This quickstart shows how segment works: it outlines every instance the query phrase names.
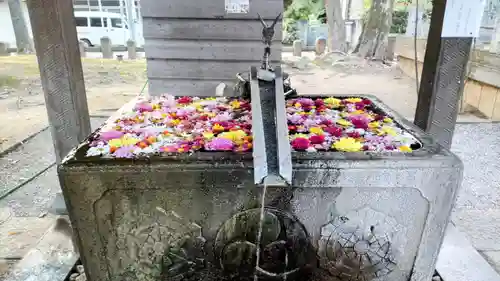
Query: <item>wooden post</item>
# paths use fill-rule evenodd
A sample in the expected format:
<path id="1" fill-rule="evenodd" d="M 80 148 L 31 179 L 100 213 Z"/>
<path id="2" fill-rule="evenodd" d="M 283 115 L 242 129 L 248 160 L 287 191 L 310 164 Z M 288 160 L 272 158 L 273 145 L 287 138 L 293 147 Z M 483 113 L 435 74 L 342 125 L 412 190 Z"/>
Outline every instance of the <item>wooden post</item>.
<path id="1" fill-rule="evenodd" d="M 58 165 L 67 154 L 90 134 L 90 123 L 84 83 L 84 80 L 76 30 L 73 14 L 72 1 L 62 0 L 28 0 L 27 4 L 32 25 L 34 40 L 49 121 Z"/>
<path id="2" fill-rule="evenodd" d="M 135 60 L 137 58 L 136 45 L 135 41 L 131 40 L 129 40 L 127 41 L 127 45 L 128 59 L 131 60 Z"/>
<path id="3" fill-rule="evenodd" d="M 112 59 L 113 57 L 112 45 L 111 41 L 109 37 L 102 37 L 100 41 L 101 43 L 101 49 L 102 55 L 104 59 Z"/>

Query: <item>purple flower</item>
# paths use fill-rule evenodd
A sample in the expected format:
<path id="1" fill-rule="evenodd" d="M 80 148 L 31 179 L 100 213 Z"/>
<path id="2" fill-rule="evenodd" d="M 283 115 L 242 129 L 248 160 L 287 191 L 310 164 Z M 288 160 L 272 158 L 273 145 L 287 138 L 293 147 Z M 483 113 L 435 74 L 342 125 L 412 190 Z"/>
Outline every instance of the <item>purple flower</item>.
<path id="1" fill-rule="evenodd" d="M 117 149 L 113 154 L 116 158 L 131 158 L 135 155 L 133 153 L 137 147 L 133 145 L 129 145 L 127 146 L 123 146 Z"/>
<path id="2" fill-rule="evenodd" d="M 100 135 L 99 139 L 104 141 L 108 141 L 112 139 L 116 139 L 121 138 L 124 134 L 123 132 L 117 131 L 116 130 L 112 130 L 112 131 L 101 132 Z"/>
<path id="3" fill-rule="evenodd" d="M 288 116 L 288 120 L 293 124 L 301 124 L 303 120 L 303 116 L 299 114 L 295 114 Z"/>
<path id="4" fill-rule="evenodd" d="M 211 141 L 205 144 L 205 149 L 209 150 L 210 151 L 228 151 L 233 150 L 234 146 L 234 144 L 231 140 L 223 138 L 216 138 Z"/>

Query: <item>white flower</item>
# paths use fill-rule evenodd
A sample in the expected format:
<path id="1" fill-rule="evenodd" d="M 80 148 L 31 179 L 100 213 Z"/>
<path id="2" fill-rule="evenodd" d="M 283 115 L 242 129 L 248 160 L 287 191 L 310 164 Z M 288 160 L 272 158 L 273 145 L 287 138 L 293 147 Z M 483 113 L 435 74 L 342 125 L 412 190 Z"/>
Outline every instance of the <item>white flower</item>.
<path id="1" fill-rule="evenodd" d="M 99 144 L 99 145 L 94 147 L 90 147 L 87 151 L 86 156 L 89 157 L 96 156 L 105 155 L 110 153 L 110 147 L 107 145 Z"/>

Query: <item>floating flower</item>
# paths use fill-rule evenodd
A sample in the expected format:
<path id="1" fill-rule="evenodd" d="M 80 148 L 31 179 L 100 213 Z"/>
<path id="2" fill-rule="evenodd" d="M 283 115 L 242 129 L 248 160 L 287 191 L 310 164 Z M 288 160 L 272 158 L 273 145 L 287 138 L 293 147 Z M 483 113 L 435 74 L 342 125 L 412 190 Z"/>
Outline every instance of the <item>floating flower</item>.
<path id="1" fill-rule="evenodd" d="M 296 137 L 298 138 L 293 139 L 291 143 L 291 147 L 295 150 L 306 150 L 310 147 L 310 143 L 309 139 L 301 137 Z"/>
<path id="2" fill-rule="evenodd" d="M 149 99 L 140 99 L 134 107 L 106 125 L 107 130 L 101 131 L 90 140 L 86 155 L 119 158 L 144 157 L 158 152 L 185 153 L 196 151 L 227 151 L 244 152 L 252 149 L 252 127 L 251 102 L 240 98 L 212 97 L 208 98 L 163 96 Z M 390 151 L 411 152 L 412 144 L 417 142 L 414 136 L 403 130 L 388 116 L 374 107 L 369 99 L 353 97 L 349 98 L 302 98 L 287 99 L 285 109 L 287 116 L 290 143 L 293 149 L 299 151 L 312 152 L 333 150 L 342 151 Z"/>
<path id="3" fill-rule="evenodd" d="M 108 141 L 112 139 L 117 139 L 121 138 L 124 134 L 125 133 L 120 131 L 114 130 L 110 130 L 112 131 L 101 132 L 100 135 L 100 139 L 104 141 Z"/>
<path id="4" fill-rule="evenodd" d="M 124 145 L 124 146 L 117 148 L 116 151 L 113 152 L 113 156 L 117 157 L 118 158 L 132 158 L 134 155 L 134 151 L 135 151 L 137 147 L 133 145 Z"/>
<path id="5" fill-rule="evenodd" d="M 353 138 L 347 137 L 349 138 L 342 138 L 337 141 L 333 144 L 333 148 L 334 148 L 339 151 L 350 152 L 355 152 L 359 151 L 363 148 L 363 144 L 357 141 Z"/>
<path id="6" fill-rule="evenodd" d="M 215 138 L 209 142 L 205 145 L 205 148 L 210 151 L 228 151 L 233 150 L 234 146 L 233 140 L 232 142 L 231 140 L 224 138 Z"/>
<path id="7" fill-rule="evenodd" d="M 309 131 L 310 133 L 318 135 L 322 135 L 324 132 L 322 128 L 320 127 L 312 127 L 314 128 L 310 128 Z"/>
<path id="8" fill-rule="evenodd" d="M 341 100 L 332 97 L 324 99 L 324 104 L 331 108 L 336 108 L 340 106 L 341 106 Z"/>
<path id="9" fill-rule="evenodd" d="M 353 124 L 348 121 L 344 119 L 338 119 L 336 123 L 342 126 L 346 126 L 344 127 L 350 126 Z"/>

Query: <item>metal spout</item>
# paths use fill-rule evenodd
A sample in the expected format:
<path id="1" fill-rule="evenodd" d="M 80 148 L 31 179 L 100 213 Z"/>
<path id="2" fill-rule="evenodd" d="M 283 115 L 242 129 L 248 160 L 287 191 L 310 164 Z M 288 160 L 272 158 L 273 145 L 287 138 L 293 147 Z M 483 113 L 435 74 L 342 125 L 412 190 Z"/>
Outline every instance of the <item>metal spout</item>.
<path id="1" fill-rule="evenodd" d="M 282 71 L 280 67 L 276 67 L 274 80 L 270 81 L 259 80 L 256 66 L 250 68 L 250 82 L 252 113 L 253 149 L 254 173 L 255 185 L 278 186 L 284 186 L 291 185 L 292 181 L 292 170 L 291 149 L 288 138 L 288 132 L 283 84 Z"/>

